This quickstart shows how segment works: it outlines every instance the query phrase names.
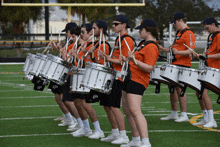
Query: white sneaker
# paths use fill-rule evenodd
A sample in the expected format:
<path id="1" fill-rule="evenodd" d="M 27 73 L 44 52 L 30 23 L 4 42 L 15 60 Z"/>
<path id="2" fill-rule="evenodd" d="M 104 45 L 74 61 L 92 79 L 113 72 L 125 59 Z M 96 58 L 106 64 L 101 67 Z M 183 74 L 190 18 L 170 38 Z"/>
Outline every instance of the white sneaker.
<path id="1" fill-rule="evenodd" d="M 74 124 L 74 121 L 65 121 L 62 123 L 57 125 L 60 126 L 70 126 Z"/>
<path id="2" fill-rule="evenodd" d="M 148 144 L 142 143 L 140 147 L 151 147 L 151 144 L 149 142 Z"/>
<path id="3" fill-rule="evenodd" d="M 93 134 L 88 137 L 90 139 L 97 139 L 105 137 L 103 132 L 101 131 L 99 131 L 95 130 Z"/>
<path id="4" fill-rule="evenodd" d="M 193 126 L 201 126 L 205 125 L 208 121 L 206 121 L 203 119 L 198 122 L 193 124 Z"/>
<path id="5" fill-rule="evenodd" d="M 110 142 L 115 140 L 119 137 L 119 133 L 114 133 L 110 134 L 106 137 L 105 138 L 101 138 L 100 142 L 101 141 L 106 142 Z"/>
<path id="6" fill-rule="evenodd" d="M 178 119 L 178 115 L 176 116 L 172 116 L 170 113 L 168 116 L 160 118 L 160 120 L 174 120 Z"/>
<path id="7" fill-rule="evenodd" d="M 72 131 L 73 132 L 79 129 L 79 126 L 78 125 L 74 123 L 74 125 L 69 126 L 67 130 L 68 131 Z"/>
<path id="8" fill-rule="evenodd" d="M 70 133 L 70 134 L 74 135 L 72 134 L 79 132 L 85 128 L 77 125 L 78 126 L 74 129 L 76 130 Z"/>
<path id="9" fill-rule="evenodd" d="M 63 115 L 59 117 L 54 119 L 54 121 L 61 121 L 65 119 Z"/>
<path id="10" fill-rule="evenodd" d="M 176 118 L 175 122 L 188 122 L 189 121 L 188 116 L 184 116 L 182 115 L 177 119 Z"/>
<path id="11" fill-rule="evenodd" d="M 216 129 L 217 125 L 217 124 L 215 120 L 213 120 L 208 122 L 204 125 L 202 126 L 206 128 L 211 128 L 215 127 Z"/>
<path id="12" fill-rule="evenodd" d="M 112 144 L 125 144 L 129 142 L 129 140 L 128 136 L 119 136 L 118 139 L 115 140 L 110 143 Z"/>
<path id="13" fill-rule="evenodd" d="M 140 140 L 138 141 L 134 141 L 132 140 L 126 144 L 123 144 L 119 147 L 137 147 L 141 146 L 141 141 Z"/>
<path id="14" fill-rule="evenodd" d="M 92 135 L 92 130 L 88 131 L 85 131 L 84 129 L 76 133 L 73 133 L 73 137 L 79 137 L 88 136 Z"/>

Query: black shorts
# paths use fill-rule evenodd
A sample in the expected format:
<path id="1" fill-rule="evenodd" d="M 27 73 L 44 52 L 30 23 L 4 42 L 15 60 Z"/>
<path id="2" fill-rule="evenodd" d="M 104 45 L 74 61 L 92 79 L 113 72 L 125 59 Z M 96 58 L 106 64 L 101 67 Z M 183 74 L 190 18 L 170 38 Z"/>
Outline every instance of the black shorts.
<path id="1" fill-rule="evenodd" d="M 78 97 L 78 93 L 74 93 L 70 92 L 70 76 L 69 76 L 66 83 L 62 86 L 63 92 L 63 96 L 62 101 L 64 102 L 65 101 L 69 101 L 73 102 L 74 101 L 74 97 Z"/>
<path id="2" fill-rule="evenodd" d="M 95 103 L 101 101 L 99 100 L 107 97 L 107 96 L 108 95 L 97 91 L 91 90 L 90 91 L 90 92 L 88 96 L 86 98 L 86 102 L 89 103 Z"/>
<path id="3" fill-rule="evenodd" d="M 113 83 L 111 93 L 106 96 L 108 97 L 100 99 L 100 105 L 105 106 L 110 106 L 108 107 L 112 106 L 118 108 L 120 108 L 122 94 L 123 82 L 122 82 L 119 80 L 114 80 Z"/>
<path id="4" fill-rule="evenodd" d="M 125 81 L 123 85 L 123 91 L 124 91 L 128 94 L 129 93 L 133 94 L 142 95 L 143 97 L 144 92 L 146 89 L 143 85 L 134 81 L 130 80 L 129 81 Z"/>
<path id="5" fill-rule="evenodd" d="M 51 90 L 54 94 L 59 94 L 59 95 L 63 93 L 63 91 L 62 86 L 59 85 L 53 82 L 50 82 L 49 87 L 48 85 L 49 90 L 50 88 Z"/>

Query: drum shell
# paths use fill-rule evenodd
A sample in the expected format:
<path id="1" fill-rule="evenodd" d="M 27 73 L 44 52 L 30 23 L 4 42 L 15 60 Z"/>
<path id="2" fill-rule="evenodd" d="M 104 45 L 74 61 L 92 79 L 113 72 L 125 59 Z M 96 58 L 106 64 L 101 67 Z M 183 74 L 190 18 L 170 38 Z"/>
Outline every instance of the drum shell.
<path id="1" fill-rule="evenodd" d="M 160 68 L 161 69 L 160 72 L 160 76 L 166 80 L 181 88 L 185 87 L 184 86 L 184 84 L 183 84 L 178 81 L 179 71 L 181 68 L 174 65 L 171 65 L 169 64 Z"/>
<path id="2" fill-rule="evenodd" d="M 47 56 L 42 54 L 37 53 L 36 58 L 35 56 L 36 59 L 34 64 L 30 70 L 30 74 L 32 75 L 39 76 L 39 74 L 41 71 L 42 67 L 47 59 Z"/>
<path id="3" fill-rule="evenodd" d="M 85 73 L 82 80 L 81 85 L 90 89 L 104 93 L 110 93 L 112 89 L 112 86 L 114 78 L 113 70 L 111 68 L 104 66 L 103 65 L 89 62 L 87 62 L 86 69 Z"/>
<path id="4" fill-rule="evenodd" d="M 48 57 L 41 69 L 41 71 L 40 76 L 54 82 L 59 85 L 63 85 L 65 82 L 65 80 L 69 72 L 69 63 L 65 61 L 59 57 L 57 57 L 52 55 L 48 55 Z"/>
<path id="5" fill-rule="evenodd" d="M 199 72 L 198 81 L 203 82 L 204 82 L 208 89 L 209 89 L 218 94 L 220 93 L 220 74 L 219 69 L 217 69 L 208 67 L 202 70 L 199 70 Z"/>
<path id="6" fill-rule="evenodd" d="M 35 59 L 36 55 L 29 53 L 28 53 L 25 63 L 23 67 L 23 71 L 25 74 L 24 79 L 27 79 L 32 80 L 33 78 L 33 76 L 29 74 L 30 70 L 33 66 L 35 62 L 36 58 Z"/>
<path id="7" fill-rule="evenodd" d="M 151 76 L 150 81 L 151 82 L 153 82 L 154 81 L 154 83 L 158 83 L 159 82 L 155 82 L 155 81 L 159 81 L 160 82 L 168 85 L 172 85 L 172 83 L 171 83 L 160 76 L 160 74 L 161 70 L 160 72 L 161 67 L 165 66 L 163 65 L 155 65 L 153 70 L 150 75 Z"/>
<path id="8" fill-rule="evenodd" d="M 183 68 L 179 70 L 179 74 L 178 81 L 182 83 L 187 85 L 189 87 L 199 92 L 201 89 L 201 83 L 197 80 L 199 75 L 198 70 L 189 68 Z"/>
<path id="9" fill-rule="evenodd" d="M 81 82 L 84 75 L 86 69 L 84 68 L 79 68 L 73 67 L 75 68 L 71 69 L 71 77 L 70 86 L 71 92 L 84 93 L 89 93 L 90 91 L 90 89 L 85 87 L 81 86 Z"/>

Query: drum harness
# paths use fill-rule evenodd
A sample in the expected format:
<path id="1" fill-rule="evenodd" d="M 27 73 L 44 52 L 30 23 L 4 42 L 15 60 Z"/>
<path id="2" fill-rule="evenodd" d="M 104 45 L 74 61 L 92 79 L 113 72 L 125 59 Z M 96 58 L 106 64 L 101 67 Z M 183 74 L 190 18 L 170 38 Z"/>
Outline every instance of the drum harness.
<path id="1" fill-rule="evenodd" d="M 207 41 L 207 47 L 205 48 L 204 55 L 206 53 L 212 43 L 214 38 L 216 34 L 220 33 L 220 31 L 217 31 L 212 34 L 209 34 Z M 208 67 L 207 60 L 206 62 L 207 56 L 207 54 L 204 59 L 206 60 L 202 60 L 199 64 L 199 68 L 201 69 L 205 67 Z M 205 88 L 206 88 L 206 86 L 204 82 L 201 82 L 201 88 L 198 99 L 201 100 L 202 98 L 203 93 Z M 219 95 L 217 102 L 219 105 L 220 103 L 220 97 Z"/>

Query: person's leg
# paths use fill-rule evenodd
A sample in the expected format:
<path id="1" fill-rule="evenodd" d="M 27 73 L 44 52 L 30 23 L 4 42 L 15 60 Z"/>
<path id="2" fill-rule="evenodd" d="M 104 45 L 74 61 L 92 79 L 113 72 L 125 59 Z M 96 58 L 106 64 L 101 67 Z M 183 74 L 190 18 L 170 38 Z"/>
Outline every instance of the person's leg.
<path id="1" fill-rule="evenodd" d="M 62 94 L 54 93 L 55 97 L 55 101 L 56 101 L 60 108 L 63 113 L 63 115 L 62 116 L 55 119 L 53 120 L 58 121 L 63 120 L 63 117 L 65 119 L 64 113 L 65 114 L 69 113 L 68 109 L 67 109 L 62 101 L 62 95 L 64 94 L 60 93 Z"/>

